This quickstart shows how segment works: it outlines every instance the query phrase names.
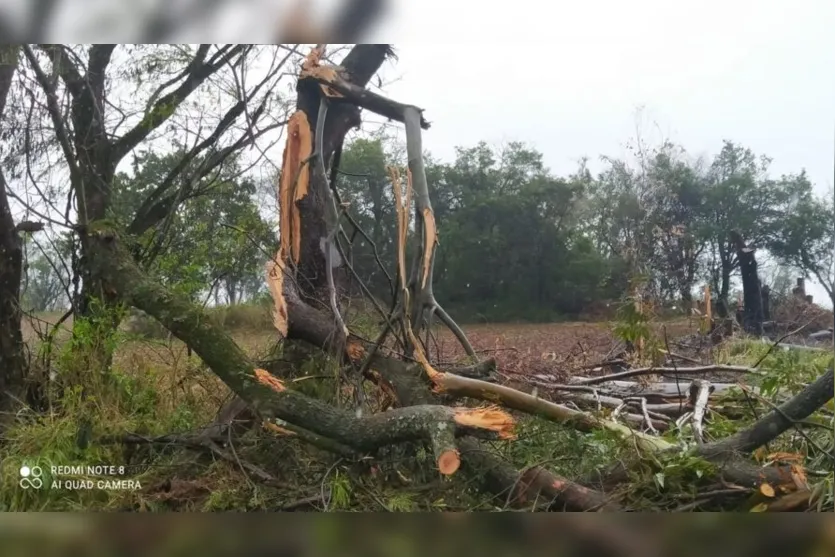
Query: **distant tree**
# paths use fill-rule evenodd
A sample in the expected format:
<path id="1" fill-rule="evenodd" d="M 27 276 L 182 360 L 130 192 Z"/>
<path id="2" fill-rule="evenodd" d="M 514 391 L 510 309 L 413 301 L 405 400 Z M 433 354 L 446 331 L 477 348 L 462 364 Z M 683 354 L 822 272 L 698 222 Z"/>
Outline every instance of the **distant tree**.
<path id="1" fill-rule="evenodd" d="M 164 284 L 192 298 L 216 289 L 227 303 L 234 304 L 252 297 L 262 289 L 264 264 L 275 248 L 276 241 L 272 226 L 263 219 L 254 200 L 256 189 L 254 181 L 243 178 L 241 170 L 234 160 L 229 160 L 217 170 L 203 177 L 189 188 L 192 194 L 184 197 L 159 228 L 148 229 L 138 240 L 135 249 L 139 261 Z M 135 158 L 132 176 L 122 172 L 115 177 L 116 187 L 113 202 L 113 217 L 119 222 L 128 223 L 141 208 L 141 203 L 164 177 L 183 160 L 183 153 L 179 151 L 163 155 L 147 153 Z M 192 164 L 200 165 L 199 159 Z"/>
<path id="2" fill-rule="evenodd" d="M 71 274 L 69 267 L 69 245 L 65 242 L 57 242 L 54 246 L 49 244 L 36 243 L 30 240 L 26 244 L 26 253 L 21 293 L 21 308 L 26 311 L 40 312 L 53 311 L 67 308 L 71 302 L 68 296 L 70 286 Z"/>
<path id="3" fill-rule="evenodd" d="M 782 181 L 793 197 L 791 210 L 786 213 L 779 228 L 775 232 L 767 244 L 769 250 L 778 260 L 799 270 L 807 277 L 814 278 L 824 289 L 835 307 L 835 210 L 832 199 L 821 199 L 811 196 L 811 186 L 803 173 L 798 176 L 784 177 Z"/>
<path id="4" fill-rule="evenodd" d="M 383 269 L 388 270 L 388 276 L 393 278 L 391 270 L 395 268 L 396 248 L 391 231 L 395 225 L 393 192 L 387 167 L 396 163 L 404 164 L 398 157 L 396 142 L 388 138 L 378 136 L 367 138 L 358 138 L 345 145 L 341 156 L 340 171 L 337 181 L 343 202 L 349 204 L 354 221 L 362 230 L 356 229 L 351 222 L 345 226 L 346 232 L 352 241 L 352 264 L 359 275 L 378 296 L 388 298 L 391 293 L 391 286 Z M 378 257 L 382 266 L 377 263 Z"/>
<path id="5" fill-rule="evenodd" d="M 737 250 L 732 238 L 732 231 L 738 232 L 748 246 L 756 249 L 766 247 L 769 240 L 773 236 L 790 205 L 782 184 L 766 177 L 770 161 L 767 157 L 758 157 L 750 150 L 726 140 L 722 149 L 712 162 L 707 174 L 704 197 L 704 218 L 702 232 L 707 243 L 704 262 L 714 290 L 717 294 L 719 303 L 717 311 L 724 314 L 729 311 L 729 296 L 732 277 L 738 268 Z"/>

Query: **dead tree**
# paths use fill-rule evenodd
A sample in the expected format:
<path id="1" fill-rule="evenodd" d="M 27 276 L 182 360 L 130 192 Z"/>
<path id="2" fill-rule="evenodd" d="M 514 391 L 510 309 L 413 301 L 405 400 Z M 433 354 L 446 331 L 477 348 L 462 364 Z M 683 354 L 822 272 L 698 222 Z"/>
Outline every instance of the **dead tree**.
<path id="1" fill-rule="evenodd" d="M 736 246 L 737 256 L 739 261 L 743 286 L 743 328 L 748 333 L 761 336 L 763 332 L 763 323 L 764 319 L 761 286 L 755 254 L 755 249 L 747 246 L 744 240 L 737 231 L 732 231 L 731 236 Z"/>

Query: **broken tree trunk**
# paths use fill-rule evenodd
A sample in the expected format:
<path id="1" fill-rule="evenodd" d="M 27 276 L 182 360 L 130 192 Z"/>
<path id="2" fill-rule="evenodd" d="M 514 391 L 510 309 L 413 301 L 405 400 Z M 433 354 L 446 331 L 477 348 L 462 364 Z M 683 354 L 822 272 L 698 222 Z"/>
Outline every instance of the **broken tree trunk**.
<path id="1" fill-rule="evenodd" d="M 360 124 L 360 108 L 354 104 L 339 101 L 339 94 L 320 84 L 316 77 L 324 70 L 335 76 L 339 72 L 340 80 L 362 90 L 392 51 L 389 44 L 359 44 L 354 47 L 342 62 L 340 68 L 324 68 L 319 65 L 319 58 L 323 55 L 324 45 L 317 47 L 304 63 L 297 87 L 297 111 L 293 116 L 299 123 L 302 144 L 301 149 L 308 156 L 298 161 L 303 167 L 297 165 L 283 166 L 281 181 L 282 193 L 280 210 L 289 223 L 292 218 L 293 234 L 285 240 L 293 243 L 293 258 L 298 270 L 299 284 L 302 294 L 329 304 L 328 270 L 329 266 L 337 288 L 342 291 L 343 262 L 333 241 L 330 189 L 327 173 L 335 153 L 340 150 L 346 133 L 352 128 Z M 333 99 L 324 122 L 320 125 L 320 107 L 323 99 Z M 319 161 L 308 160 L 312 154 Z"/>
<path id="2" fill-rule="evenodd" d="M 743 312 L 743 327 L 746 332 L 759 336 L 763 335 L 763 324 L 764 318 L 761 288 L 754 248 L 748 247 L 738 232 L 732 230 L 731 235 L 736 245 L 737 257 L 739 261 L 743 290 L 744 307 Z"/>

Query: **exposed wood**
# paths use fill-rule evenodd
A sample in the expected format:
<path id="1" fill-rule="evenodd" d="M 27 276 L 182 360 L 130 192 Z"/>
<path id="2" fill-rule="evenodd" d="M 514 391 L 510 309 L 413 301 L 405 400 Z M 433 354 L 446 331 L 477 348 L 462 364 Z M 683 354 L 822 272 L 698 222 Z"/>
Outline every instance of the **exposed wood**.
<path id="1" fill-rule="evenodd" d="M 324 93 L 332 97 L 340 97 L 356 105 L 389 119 L 405 123 L 405 116 L 407 108 L 413 108 L 422 114 L 422 109 L 394 101 L 348 81 L 341 75 L 343 68 L 330 66 L 318 66 L 318 64 L 311 64 L 300 73 L 300 79 L 312 79 L 319 83 Z M 420 126 L 424 129 L 429 129 L 430 125 L 420 114 Z"/>
<path id="2" fill-rule="evenodd" d="M 324 174 L 316 164 L 311 170 L 308 195 L 296 201 L 300 218 L 299 228 L 300 240 L 296 273 L 303 297 L 319 300 L 329 305 L 327 251 L 321 248 L 329 233 L 326 200 L 322 193 L 327 189 L 327 171 L 336 150 L 343 142 L 348 131 L 361 123 L 359 106 L 346 102 L 332 102 L 328 112 L 327 120 L 321 129 L 318 125 L 318 118 L 323 92 L 320 85 L 314 78 L 299 79 L 297 86 L 297 110 L 305 114 L 310 130 L 320 130 L 319 138 L 314 131 L 310 146 L 312 154 L 320 146 L 316 155 L 321 158 L 326 168 Z M 341 76 L 356 87 L 363 88 L 378 70 L 385 59 L 392 55 L 391 46 L 386 44 L 356 44 L 341 62 Z M 337 290 L 343 290 L 344 272 L 338 270 L 344 267 L 341 263 L 333 269 Z"/>
<path id="3" fill-rule="evenodd" d="M 468 470 L 491 491 L 505 496 L 510 492 L 514 494 L 513 503 L 521 508 L 541 500 L 541 495 L 553 498 L 553 506 L 574 510 L 615 510 L 620 508 L 604 494 L 559 477 L 543 470 L 534 485 L 528 486 L 521 482 L 523 475 L 475 438 L 466 438 L 457 439 L 463 465 Z M 361 339 L 349 337 L 344 343 L 337 343 L 346 346 L 344 357 L 358 361 L 370 353 L 373 360 L 371 368 L 385 381 L 391 385 L 401 405 L 432 404 L 436 399 L 430 391 L 432 384 L 426 375 L 420 373 L 422 366 L 408 364 L 365 347 Z M 285 283 L 289 308 L 290 322 L 289 337 L 306 341 L 326 350 L 333 350 L 332 337 L 341 334 L 325 314 L 304 304 L 293 291 L 289 283 Z M 455 377 L 452 373 L 434 371 L 448 378 Z M 585 414 L 566 408 L 567 414 L 580 415 Z M 622 430 L 631 432 L 624 426 L 619 426 Z"/>
<path id="4" fill-rule="evenodd" d="M 297 111 L 290 118 L 287 125 L 287 136 L 278 188 L 278 196 L 280 212 L 279 222 L 280 246 L 280 261 L 284 262 L 291 258 L 293 263 L 298 263 L 301 246 L 301 219 L 297 203 L 308 195 L 310 180 L 310 169 L 309 162 L 313 148 L 312 131 L 305 112 Z"/>
<path id="5" fill-rule="evenodd" d="M 361 451 L 368 451 L 393 443 L 412 440 L 430 440 L 441 422 L 457 434 L 467 434 L 479 429 L 506 432 L 513 419 L 506 417 L 500 427 L 497 420 L 460 425 L 457 411 L 445 406 L 414 406 L 361 418 L 300 394 L 286 387 L 280 380 L 264 370 L 257 368 L 225 331 L 215 326 L 202 309 L 150 279 L 139 269 L 120 241 L 115 231 L 102 224 L 95 227 L 91 266 L 97 279 L 126 301 L 157 319 L 178 338 L 190 346 L 230 389 L 247 402 L 264 420 L 281 420 Z"/>
<path id="6" fill-rule="evenodd" d="M 280 259 L 281 255 L 277 253 L 277 257 L 267 262 L 266 266 L 267 274 L 267 283 L 273 302 L 273 322 L 274 326 L 283 339 L 288 336 L 289 320 L 287 305 L 283 292 L 284 264 Z"/>

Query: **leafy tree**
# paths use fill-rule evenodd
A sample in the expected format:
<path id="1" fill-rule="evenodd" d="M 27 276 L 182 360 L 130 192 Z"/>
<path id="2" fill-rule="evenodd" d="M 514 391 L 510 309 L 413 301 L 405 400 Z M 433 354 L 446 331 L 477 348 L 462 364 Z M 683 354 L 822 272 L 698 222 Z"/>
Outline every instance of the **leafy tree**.
<path id="1" fill-rule="evenodd" d="M 768 249 L 778 260 L 803 272 L 805 276 L 814 278 L 825 290 L 835 307 L 835 210 L 832 199 L 818 199 L 811 195 L 811 186 L 803 173 L 798 176 L 784 177 L 782 182 L 792 184 L 787 189 L 794 197 L 791 210 L 785 214 L 780 227 L 768 242 Z"/>
<path id="2" fill-rule="evenodd" d="M 265 258 L 275 251 L 275 235 L 270 225 L 262 218 L 254 201 L 256 190 L 254 181 L 243 178 L 238 164 L 230 159 L 216 171 L 188 186 L 191 192 L 166 219 L 161 227 L 149 229 L 138 241 L 137 251 L 145 265 L 163 284 L 192 298 L 202 293 L 222 293 L 229 305 L 252 297 L 262 289 Z M 112 206 L 114 219 L 127 225 L 149 194 L 183 159 L 184 153 L 179 151 L 163 155 L 147 153 L 135 158 L 132 176 L 122 172 L 115 177 L 116 189 Z"/>

